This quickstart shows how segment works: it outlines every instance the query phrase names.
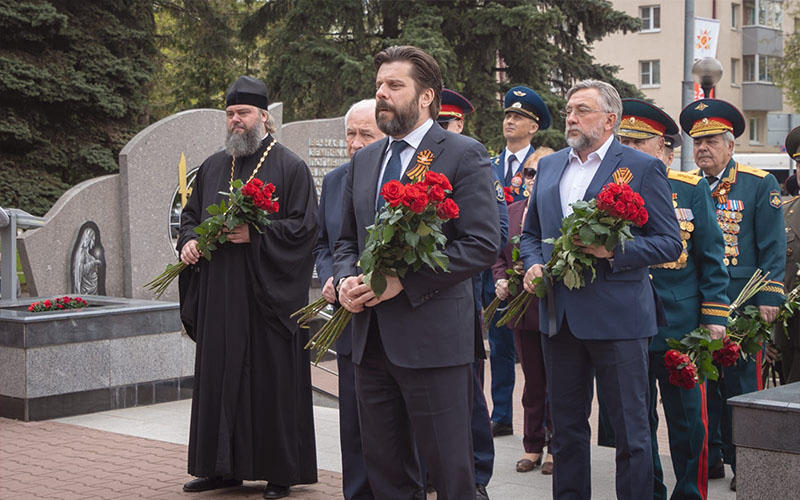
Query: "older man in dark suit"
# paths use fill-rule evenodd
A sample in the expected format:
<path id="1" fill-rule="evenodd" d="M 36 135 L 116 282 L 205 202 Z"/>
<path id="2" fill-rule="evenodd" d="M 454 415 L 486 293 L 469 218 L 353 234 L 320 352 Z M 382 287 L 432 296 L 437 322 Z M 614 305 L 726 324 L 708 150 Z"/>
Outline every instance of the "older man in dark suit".
<path id="1" fill-rule="evenodd" d="M 363 457 L 355 389 L 355 373 L 352 361 L 352 336 L 349 325 L 336 342 L 337 363 L 338 373 L 340 444 L 342 456 L 342 487 L 345 500 L 370 500 L 374 498 L 368 481 Z M 333 282 L 333 251 L 341 229 L 342 200 L 349 161 L 325 175 L 320 197 L 319 218 L 319 236 L 314 251 L 318 276 L 323 284 L 322 296 L 330 303 L 336 303 L 336 294 Z M 375 120 L 375 99 L 366 99 L 353 104 L 345 115 L 346 142 L 349 157 L 358 150 L 384 137 Z"/>
<path id="2" fill-rule="evenodd" d="M 644 200 L 650 218 L 643 227 L 632 229 L 635 239 L 608 252 L 604 247 L 586 246 L 584 251 L 597 257 L 595 280 L 588 275 L 585 287 L 569 290 L 560 282 L 555 284 L 540 308 L 543 351 L 549 384 L 548 391 L 554 428 L 553 449 L 555 468 L 553 479 L 554 498 L 591 499 L 591 482 L 589 448 L 590 429 L 588 421 L 592 399 L 592 375 L 596 374 L 599 385 L 608 402 L 610 419 L 617 436 L 617 498 L 625 499 L 653 498 L 653 471 L 648 414 L 648 340 L 657 333 L 658 318 L 663 319 L 663 313 L 648 274 L 648 266 L 676 260 L 682 249 L 678 223 L 673 211 L 671 192 L 663 162 L 618 143 L 613 134 L 622 112 L 621 100 L 616 90 L 607 83 L 588 80 L 577 83 L 567 94 L 568 103 L 565 111 L 567 148 L 540 160 L 524 228 L 520 250 L 526 267 L 525 288 L 530 293 L 534 293 L 533 278 L 542 276 L 544 266 L 550 259 L 554 246 L 542 240 L 559 237 L 563 217 L 572 213 L 571 203 L 593 199 L 606 184 L 622 177 Z M 619 169 L 624 175 L 613 175 Z"/>
<path id="3" fill-rule="evenodd" d="M 376 497 L 383 499 L 425 499 L 414 444 L 415 440 L 433 476 L 439 500 L 476 498 L 470 424 L 472 393 L 471 365 L 474 360 L 474 307 L 471 278 L 492 263 L 499 249 L 500 237 L 497 219 L 485 215 L 497 211 L 487 150 L 473 139 L 443 131 L 433 120 L 438 115 L 442 89 L 441 73 L 435 59 L 417 47 L 395 47 L 386 48 L 375 57 L 377 113 L 378 126 L 390 137 L 359 150 L 353 157 L 345 186 L 341 235 L 336 245 L 334 272 L 341 304 L 353 313 L 353 352 L 364 452 L 369 480 Z M 449 272 L 436 272 L 426 266 L 401 278 L 387 277 L 387 290 L 378 298 L 363 281 L 356 263 L 365 244 L 367 226 L 373 224 L 381 186 L 392 179 L 406 180 L 405 172 L 417 152 L 428 151 L 433 158 L 429 168 L 448 177 L 453 186 L 453 199 L 460 207 L 460 216 L 442 226 L 447 240 L 444 252 L 449 260 Z"/>

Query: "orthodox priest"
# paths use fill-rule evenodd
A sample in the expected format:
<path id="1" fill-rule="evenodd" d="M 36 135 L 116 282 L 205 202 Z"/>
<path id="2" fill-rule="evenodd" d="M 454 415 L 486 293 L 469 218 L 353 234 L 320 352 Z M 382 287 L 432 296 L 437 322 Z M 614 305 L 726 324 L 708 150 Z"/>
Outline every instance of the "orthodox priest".
<path id="1" fill-rule="evenodd" d="M 191 197 L 182 213 L 178 249 L 182 261 L 190 266 L 180 276 L 181 318 L 190 336 L 197 342 L 189 447 L 188 472 L 198 478 L 184 484 L 183 491 L 196 492 L 241 485 L 242 480 L 268 480 L 263 498 L 288 497 L 290 485 L 313 483 L 317 480 L 316 459 L 308 351 L 303 348 L 307 339 L 289 315 L 306 304 L 314 261 L 312 253 L 317 232 L 317 201 L 312 177 L 305 163 L 273 138 L 274 124 L 267 110 L 266 86 L 259 80 L 242 75 L 226 93 L 227 132 L 225 150 L 212 155 L 199 167 Z M 206 260 L 199 251 L 193 229 L 209 216 L 205 208 L 221 201 L 235 178 L 246 182 L 254 178 L 273 184 L 280 205 L 269 226 L 257 228 L 243 224 L 228 232 L 228 241 L 213 251 L 213 260 Z"/>

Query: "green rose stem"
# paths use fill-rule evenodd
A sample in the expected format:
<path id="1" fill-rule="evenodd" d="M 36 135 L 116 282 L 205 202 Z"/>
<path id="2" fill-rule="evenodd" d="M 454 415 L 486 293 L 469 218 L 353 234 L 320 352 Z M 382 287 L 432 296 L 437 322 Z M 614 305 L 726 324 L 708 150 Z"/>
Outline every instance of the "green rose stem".
<path id="1" fill-rule="evenodd" d="M 328 306 L 329 302 L 323 297 L 322 297 L 302 308 L 290 315 L 290 318 L 298 317 L 297 322 L 301 328 L 308 328 L 307 323 Z"/>
<path id="2" fill-rule="evenodd" d="M 316 367 L 323 357 L 339 337 L 342 331 L 352 318 L 352 313 L 341 306 L 333 315 L 308 342 L 305 346 L 305 350 L 313 347 L 316 353 L 314 363 Z"/>

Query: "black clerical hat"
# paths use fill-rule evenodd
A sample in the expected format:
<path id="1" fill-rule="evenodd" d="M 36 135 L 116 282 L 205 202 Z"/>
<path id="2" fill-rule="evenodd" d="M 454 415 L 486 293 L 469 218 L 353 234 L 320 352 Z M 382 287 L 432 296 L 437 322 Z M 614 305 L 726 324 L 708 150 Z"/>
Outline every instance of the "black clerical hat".
<path id="1" fill-rule="evenodd" d="M 261 80 L 246 76 L 240 76 L 229 88 L 226 93 L 226 107 L 233 105 L 252 105 L 267 110 L 269 103 L 266 90 L 266 86 Z"/>

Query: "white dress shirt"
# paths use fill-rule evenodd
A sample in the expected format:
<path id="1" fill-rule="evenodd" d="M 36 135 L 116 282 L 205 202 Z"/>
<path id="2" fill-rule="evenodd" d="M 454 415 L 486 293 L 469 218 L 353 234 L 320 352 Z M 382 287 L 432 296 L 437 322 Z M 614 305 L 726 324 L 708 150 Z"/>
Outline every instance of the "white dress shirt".
<path id="1" fill-rule="evenodd" d="M 587 156 L 586 162 L 582 162 L 577 153 L 572 148 L 569 153 L 569 161 L 559 184 L 559 190 L 563 216 L 568 216 L 574 212 L 570 205 L 576 201 L 583 199 L 588 187 L 595 175 L 611 144 L 614 139 L 612 134 L 602 146 Z"/>
<path id="2" fill-rule="evenodd" d="M 516 165 L 519 168 L 522 164 L 522 163 L 531 147 L 530 144 L 524 148 L 520 150 L 515 153 L 511 153 L 506 147 L 504 153 L 505 163 L 503 173 L 503 179 L 505 179 L 508 173 L 510 166 L 509 164 L 511 157 L 516 157 L 517 160 Z M 512 178 L 515 173 L 516 172 L 512 172 L 511 174 Z"/>
<path id="3" fill-rule="evenodd" d="M 406 141 L 407 145 L 400 154 L 401 164 L 400 178 L 403 176 L 422 140 L 429 130 L 433 125 L 433 120 L 429 118 L 421 125 L 401 139 L 390 138 L 385 151 L 384 157 L 378 177 L 378 185 L 376 189 L 375 201 L 377 205 L 380 189 L 380 184 L 383 178 L 384 172 L 391 156 L 391 145 L 398 140 Z"/>

